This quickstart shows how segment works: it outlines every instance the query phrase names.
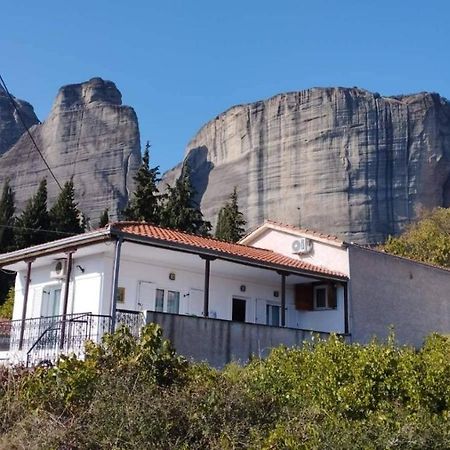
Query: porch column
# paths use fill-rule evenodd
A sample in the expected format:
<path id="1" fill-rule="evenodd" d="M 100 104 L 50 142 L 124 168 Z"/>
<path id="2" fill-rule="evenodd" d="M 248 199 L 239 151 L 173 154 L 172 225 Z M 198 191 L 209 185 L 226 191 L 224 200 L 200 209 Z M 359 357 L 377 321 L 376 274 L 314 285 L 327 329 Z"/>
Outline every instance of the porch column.
<path id="1" fill-rule="evenodd" d="M 119 236 L 116 242 L 113 269 L 113 278 L 111 298 L 111 332 L 114 333 L 116 326 L 116 317 L 117 301 L 119 282 L 120 261 L 121 253 L 121 249 L 123 241 L 123 237 Z"/>
<path id="2" fill-rule="evenodd" d="M 278 272 L 281 276 L 281 326 L 285 328 L 286 322 L 286 278 L 289 274 L 289 273 L 282 271 L 278 271 Z"/>
<path id="3" fill-rule="evenodd" d="M 22 318 L 19 343 L 19 350 L 22 350 L 26 323 L 27 303 L 28 305 L 29 290 L 31 279 L 31 269 L 32 263 L 35 259 L 29 259 L 25 261 L 27 264 L 27 269 L 25 281 L 24 299 L 23 303 Z"/>
<path id="4" fill-rule="evenodd" d="M 71 271 L 72 273 L 73 254 L 76 250 L 71 250 L 66 253 L 67 254 L 66 263 L 67 265 L 66 270 L 65 285 L 64 290 L 63 305 L 62 322 L 61 326 L 60 349 L 64 347 L 65 336 L 66 324 L 66 320 L 69 294 Z"/>
<path id="5" fill-rule="evenodd" d="M 204 293 L 203 312 L 203 316 L 208 318 L 209 314 L 209 296 L 210 274 L 210 262 L 215 259 L 214 257 L 206 256 L 200 256 L 201 258 L 205 260 L 205 264 L 204 285 Z"/>

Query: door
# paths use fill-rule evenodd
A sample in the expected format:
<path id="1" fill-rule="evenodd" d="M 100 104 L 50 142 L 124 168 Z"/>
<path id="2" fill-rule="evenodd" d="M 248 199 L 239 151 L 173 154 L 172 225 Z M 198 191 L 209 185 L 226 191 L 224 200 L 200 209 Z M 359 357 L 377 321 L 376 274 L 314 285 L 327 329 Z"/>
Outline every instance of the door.
<path id="1" fill-rule="evenodd" d="M 137 310 L 141 311 L 150 310 L 155 310 L 155 284 L 151 282 L 143 281 L 139 281 L 138 284 Z"/>
<path id="2" fill-rule="evenodd" d="M 179 314 L 180 302 L 180 292 L 172 290 L 157 288 L 155 295 L 155 311 L 160 312 L 164 312 L 168 313 Z"/>
<path id="3" fill-rule="evenodd" d="M 55 287 L 48 287 L 44 288 L 42 297 L 41 310 L 41 317 L 47 317 L 56 316 L 60 315 L 60 311 L 61 293 L 62 289 L 58 286 L 59 287 L 53 286 Z"/>
<path id="4" fill-rule="evenodd" d="M 272 326 L 280 326 L 280 306 L 278 305 L 268 303 L 267 305 L 266 303 L 266 324 Z"/>
<path id="5" fill-rule="evenodd" d="M 246 320 L 246 300 L 237 298 L 233 298 L 232 309 L 232 321 L 243 322 L 247 321 Z"/>

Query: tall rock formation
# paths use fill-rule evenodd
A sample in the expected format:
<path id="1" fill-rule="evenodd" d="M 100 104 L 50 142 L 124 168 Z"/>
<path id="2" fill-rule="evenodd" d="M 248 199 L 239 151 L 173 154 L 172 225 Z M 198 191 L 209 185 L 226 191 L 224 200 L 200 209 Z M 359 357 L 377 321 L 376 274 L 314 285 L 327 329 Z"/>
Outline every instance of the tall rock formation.
<path id="1" fill-rule="evenodd" d="M 135 112 L 131 107 L 122 105 L 121 94 L 114 83 L 96 77 L 86 82 L 65 86 L 60 89 L 48 118 L 41 124 L 34 125 L 30 131 L 50 166 L 61 184 L 73 177 L 80 209 L 95 223 L 104 209 L 108 207 L 113 218 L 117 216 L 117 211 L 124 208 L 133 182 L 133 176 L 141 161 L 138 121 Z M 49 204 L 52 204 L 60 191 L 27 134 L 23 134 L 0 158 L 0 184 L 9 178 L 16 194 L 16 200 L 19 210 L 23 207 L 25 202 L 35 191 L 41 179 L 46 177 L 48 182 L 49 196 Z M 5 106 L 0 102 L 0 127 L 11 128 L 3 123 Z M 9 134 L 0 132 L 0 136 Z"/>
<path id="2" fill-rule="evenodd" d="M 257 225 L 267 218 L 336 234 L 355 242 L 381 242 L 390 234 L 399 233 L 417 214 L 420 209 L 450 205 L 450 104 L 437 94 L 425 93 L 387 98 L 358 88 L 314 88 L 304 91 L 277 95 L 267 100 L 233 107 L 206 124 L 188 144 L 185 160 L 190 164 L 204 215 L 215 224 L 217 212 L 236 185 L 240 204 L 250 227 Z M 165 174 L 163 183 L 172 183 L 181 170 L 179 166 Z"/>
<path id="3" fill-rule="evenodd" d="M 16 143 L 25 130 L 24 126 L 20 120 L 18 115 L 7 94 L 0 85 L 0 156 L 4 153 Z M 39 122 L 35 114 L 32 106 L 27 102 L 13 97 L 13 100 L 16 104 L 18 110 L 27 127 L 31 127 Z"/>

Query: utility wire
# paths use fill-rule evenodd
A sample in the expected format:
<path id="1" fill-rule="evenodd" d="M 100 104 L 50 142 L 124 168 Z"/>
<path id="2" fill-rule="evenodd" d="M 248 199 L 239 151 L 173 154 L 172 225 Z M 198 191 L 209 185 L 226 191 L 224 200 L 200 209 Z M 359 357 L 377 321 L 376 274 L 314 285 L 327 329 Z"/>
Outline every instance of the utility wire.
<path id="1" fill-rule="evenodd" d="M 0 73 L 0 82 L 16 112 L 21 122 L 32 142 L 46 166 L 61 191 L 63 190 L 61 185 L 50 167 L 38 146 L 30 131 L 23 118 L 20 112 L 14 99 L 10 93 L 3 78 Z"/>
<path id="2" fill-rule="evenodd" d="M 0 228 L 4 228 L 22 230 L 32 231 L 37 232 L 41 232 L 58 234 L 62 234 L 70 236 L 74 236 L 78 234 L 79 233 L 73 233 L 60 231 L 43 229 L 39 229 L 23 227 L 10 225 L 0 225 Z"/>

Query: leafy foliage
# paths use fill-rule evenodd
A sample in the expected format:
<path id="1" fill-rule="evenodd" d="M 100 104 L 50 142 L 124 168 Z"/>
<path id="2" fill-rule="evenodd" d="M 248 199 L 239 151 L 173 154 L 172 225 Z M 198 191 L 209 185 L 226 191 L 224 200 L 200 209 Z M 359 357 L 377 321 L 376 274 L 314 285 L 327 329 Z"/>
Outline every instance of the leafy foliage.
<path id="1" fill-rule="evenodd" d="M 246 223 L 240 210 L 239 212 L 237 190 L 235 186 L 232 194 L 231 194 L 228 202 L 220 209 L 215 233 L 216 238 L 233 243 L 239 241 L 243 236 L 245 231 L 244 227 Z"/>
<path id="2" fill-rule="evenodd" d="M 2 253 L 13 250 L 15 249 L 14 240 L 14 231 L 15 219 L 14 215 L 15 211 L 15 206 L 14 193 L 9 183 L 8 179 L 4 185 L 1 198 L 0 199 L 0 253 Z"/>
<path id="3" fill-rule="evenodd" d="M 14 291 L 15 293 L 14 287 L 11 287 L 8 291 L 6 298 L 4 303 L 0 305 L 0 319 L 12 319 L 13 314 L 14 300 Z"/>
<path id="4" fill-rule="evenodd" d="M 450 338 L 437 335 L 430 336 L 420 350 L 398 346 L 392 336 L 386 343 L 373 342 L 368 345 L 347 344 L 335 337 L 325 341 L 316 340 L 299 348 L 276 348 L 267 359 L 254 359 L 244 368 L 233 363 L 219 372 L 204 364 L 190 364 L 175 354 L 170 344 L 164 340 L 159 327 L 150 324 L 144 331 L 141 340 L 137 342 L 124 327 L 106 338 L 101 345 L 89 344 L 84 361 L 65 357 L 54 368 L 40 368 L 30 372 L 20 369 L 0 371 L 0 448 L 71 448 L 82 449 L 113 448 L 229 449 L 244 448 L 279 449 L 385 449 L 442 449 L 450 447 Z"/>
<path id="5" fill-rule="evenodd" d="M 67 234 L 81 234 L 84 230 L 83 221 L 81 212 L 77 207 L 75 200 L 75 194 L 73 180 L 70 180 L 64 184 L 63 188 L 58 197 L 55 203 L 49 211 L 49 218 L 51 230 L 62 234 L 55 233 L 52 238 L 59 238 L 67 236 Z"/>
<path id="6" fill-rule="evenodd" d="M 195 199 L 195 191 L 192 185 L 190 175 L 190 168 L 186 165 L 183 169 L 181 175 L 176 181 L 174 186 L 167 186 L 167 196 L 162 211 L 162 215 L 161 226 L 200 235 L 208 235 L 212 227 L 208 221 L 203 220 L 203 216 Z"/>
<path id="7" fill-rule="evenodd" d="M 128 206 L 123 213 L 125 220 L 132 220 L 145 221 L 157 225 L 161 223 L 161 214 L 160 197 L 157 185 L 160 180 L 159 166 L 150 169 L 150 155 L 149 153 L 150 145 L 148 141 L 144 151 L 142 162 L 134 178 L 136 184 L 136 188 Z"/>
<path id="8" fill-rule="evenodd" d="M 47 208 L 47 183 L 45 178 L 40 183 L 36 193 L 28 202 L 23 212 L 17 219 L 16 224 L 18 228 L 15 236 L 17 248 L 24 248 L 33 245 L 41 244 L 50 240 L 48 231 L 50 226 L 50 220 Z"/>
<path id="9" fill-rule="evenodd" d="M 99 228 L 102 228 L 109 224 L 109 212 L 107 208 L 106 208 L 100 217 L 99 224 Z"/>
<path id="10" fill-rule="evenodd" d="M 423 218 L 409 228 L 400 237 L 390 237 L 382 247 L 386 252 L 401 256 L 408 257 L 420 261 L 434 264 L 446 267 L 450 267 L 450 209 L 442 208 L 438 208 L 432 212 L 425 214 Z"/>

